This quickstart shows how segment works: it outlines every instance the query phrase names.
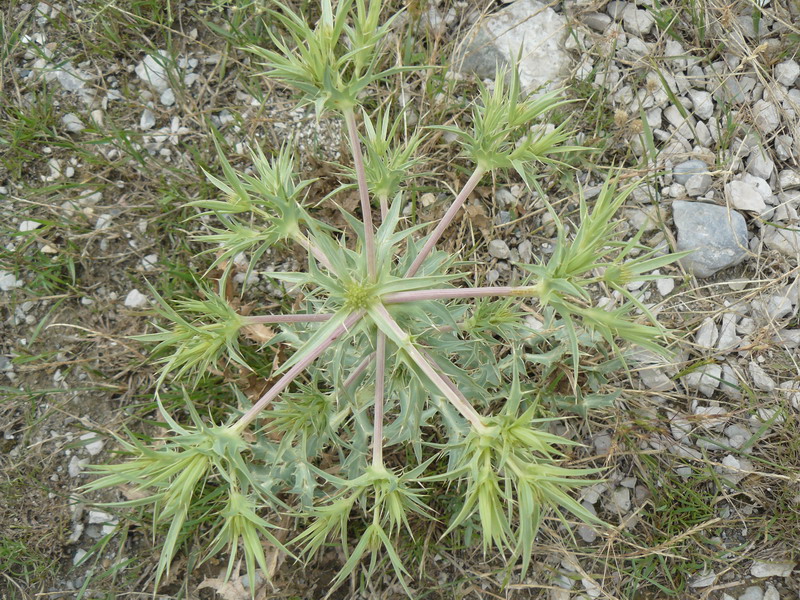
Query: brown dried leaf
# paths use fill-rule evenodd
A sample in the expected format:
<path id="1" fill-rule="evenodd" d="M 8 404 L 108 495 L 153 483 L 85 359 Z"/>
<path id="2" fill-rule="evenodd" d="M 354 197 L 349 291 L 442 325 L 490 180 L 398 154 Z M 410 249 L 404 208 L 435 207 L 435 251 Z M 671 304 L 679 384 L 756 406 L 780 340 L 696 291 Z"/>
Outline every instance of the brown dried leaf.
<path id="1" fill-rule="evenodd" d="M 258 343 L 265 343 L 271 340 L 275 335 L 274 330 L 260 323 L 244 325 L 241 331 L 247 338 Z"/>
<path id="2" fill-rule="evenodd" d="M 212 589 L 225 600 L 250 600 L 251 596 L 250 592 L 244 587 L 242 580 L 238 577 L 233 577 L 228 582 L 218 578 L 210 578 L 206 579 L 197 586 L 197 590 L 208 588 Z"/>

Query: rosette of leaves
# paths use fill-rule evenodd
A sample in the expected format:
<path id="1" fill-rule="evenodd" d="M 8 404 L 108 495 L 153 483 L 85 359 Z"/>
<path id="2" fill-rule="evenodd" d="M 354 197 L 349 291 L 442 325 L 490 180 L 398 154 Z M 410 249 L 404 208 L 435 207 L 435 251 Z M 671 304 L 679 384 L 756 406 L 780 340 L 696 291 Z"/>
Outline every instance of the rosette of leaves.
<path id="1" fill-rule="evenodd" d="M 353 157 L 351 173 L 360 198 L 360 217 L 341 209 L 347 227 L 339 231 L 316 219 L 303 205 L 307 181 L 298 179 L 286 148 L 270 160 L 258 151 L 253 156 L 258 176 L 241 174 L 222 158 L 222 178 L 211 178 L 225 198 L 192 203 L 218 219 L 215 232 L 204 239 L 215 244 L 221 261 L 247 251 L 252 266 L 266 247 L 293 239 L 309 251 L 306 271 L 261 273 L 285 286 L 296 312 L 239 314 L 218 297 L 162 309 L 173 325 L 151 335 L 164 364 L 163 375 L 202 377 L 217 361 L 238 361 L 237 338 L 245 326 L 270 324 L 281 331 L 271 340 L 294 350 L 272 373 L 268 389 L 251 404 L 240 394 L 238 409 L 225 427 L 205 427 L 197 415 L 191 430 L 168 418 L 172 433 L 159 448 L 127 444 L 131 461 L 98 469 L 106 476 L 88 486 L 92 491 L 124 483 L 152 493 L 136 503 L 151 505 L 158 521 L 172 521 L 159 572 L 165 571 L 193 511 L 215 512 L 221 521 L 209 545 L 211 552 L 243 546 L 249 572 L 262 562 L 253 540 L 264 535 L 274 544 L 268 518 L 282 512 L 294 515 L 305 528 L 287 546 L 307 559 L 332 539 L 339 539 L 346 560 L 333 588 L 370 555 L 369 570 L 385 555 L 405 587 L 409 574 L 397 545 L 399 534 L 413 534 L 413 519 L 433 519 L 428 492 L 442 481 L 461 492 L 462 503 L 448 516 L 450 530 L 472 523 L 484 538 L 484 548 L 498 547 L 528 568 L 538 528 L 546 513 L 598 523 L 570 494 L 575 488 L 594 482 L 595 471 L 564 466 L 572 441 L 549 432 L 550 420 L 540 417 L 540 390 L 521 382 L 532 361 L 551 364 L 557 359 L 520 348 L 533 333 L 523 320 L 522 302 L 531 302 L 547 315 L 549 332 L 537 332 L 568 347 L 574 373 L 580 371 L 580 353 L 603 341 L 612 352 L 629 343 L 662 352 L 666 332 L 625 285 L 676 259 L 641 247 L 638 236 L 627 242 L 618 241 L 614 218 L 628 193 L 611 177 L 591 205 L 581 198 L 579 220 L 570 236 L 553 210 L 559 234 L 554 254 L 545 262 L 521 266 L 526 278 L 513 286 L 478 286 L 460 269 L 459 255 L 435 247 L 475 187 L 495 169 L 513 170 L 535 188 L 538 165 L 557 164 L 570 136 L 565 127 L 546 127 L 545 118 L 562 102 L 557 94 L 524 98 L 516 71 L 499 70 L 493 89 L 482 88 L 467 126 L 447 126 L 461 143 L 462 158 L 475 168 L 437 225 L 410 224 L 401 216 L 420 138 L 417 132 L 403 143 L 388 139 L 401 131 L 387 115 L 364 120 L 366 135 L 358 134 L 358 98 L 362 90 L 397 71 L 381 69 L 388 22 L 379 20 L 379 0 L 342 0 L 335 6 L 323 0 L 321 17 L 315 28 L 282 4 L 271 13 L 289 36 L 288 42 L 273 31 L 275 50 L 251 49 L 266 62 L 267 75 L 298 90 L 305 101 L 343 116 Z M 601 284 L 622 292 L 626 302 L 612 310 L 594 307 L 589 286 Z M 357 515 L 368 525 L 351 546 L 351 525 Z M 391 467 L 384 454 L 404 451 L 403 467 Z M 425 475 L 435 462 L 445 474 Z M 381 213 L 373 218 L 372 203 L 377 197 Z"/>

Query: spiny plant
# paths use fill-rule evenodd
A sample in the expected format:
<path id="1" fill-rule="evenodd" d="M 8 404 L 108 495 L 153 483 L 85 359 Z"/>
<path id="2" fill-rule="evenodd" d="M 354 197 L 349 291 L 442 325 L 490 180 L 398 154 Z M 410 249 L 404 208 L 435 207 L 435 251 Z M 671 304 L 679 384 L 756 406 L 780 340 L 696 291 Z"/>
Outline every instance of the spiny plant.
<path id="1" fill-rule="evenodd" d="M 93 468 L 101 477 L 86 485 L 87 492 L 124 484 L 135 489 L 135 499 L 119 504 L 150 507 L 156 524 L 169 524 L 157 571 L 157 581 L 166 573 L 181 542 L 201 524 L 211 523 L 205 557 L 227 550 L 229 577 L 241 546 L 252 591 L 256 568 L 268 573 L 263 542 L 304 560 L 337 539 L 347 560 L 330 586 L 339 586 L 367 557 L 370 572 L 386 557 L 409 594 L 409 573 L 397 545 L 400 534 L 414 535 L 414 523 L 437 518 L 428 491 L 441 484 L 460 491 L 462 502 L 449 516 L 447 532 L 469 525 L 482 533 L 484 551 L 494 548 L 527 571 L 541 520 L 550 513 L 567 526 L 569 515 L 592 525 L 601 522 L 570 495 L 574 489 L 594 482 L 597 469 L 572 469 L 562 465 L 572 441 L 549 432 L 551 418 L 542 417 L 538 391 L 524 376 L 531 362 L 547 363 L 547 356 L 522 352 L 522 342 L 535 333 L 525 325 L 520 302 L 537 301 L 549 324 L 537 334 L 570 349 L 557 355 L 577 374 L 582 353 L 602 343 L 619 353 L 621 344 L 634 344 L 662 353 L 665 332 L 626 286 L 674 260 L 641 246 L 638 236 L 619 242 L 614 217 L 630 191 L 610 177 L 592 204 L 580 197 L 579 221 L 570 235 L 551 206 L 558 233 L 556 249 L 546 261 L 517 265 L 525 277 L 518 285 L 489 287 L 471 285 L 456 256 L 435 248 L 474 188 L 493 170 L 513 170 L 543 197 L 536 170 L 572 150 L 568 129 L 543 125 L 552 110 L 564 103 L 556 92 L 525 98 L 515 69 L 499 69 L 493 87 L 481 87 L 467 126 L 439 127 L 454 134 L 473 172 L 436 226 L 411 225 L 402 217 L 411 170 L 423 161 L 417 154 L 427 130 L 420 129 L 403 141 L 389 108 L 368 116 L 359 106 L 362 93 L 401 69 L 383 69 L 386 37 L 393 19 L 380 22 L 381 0 L 323 0 L 316 26 L 280 3 L 268 13 L 290 38 L 272 32 L 274 49 L 250 48 L 266 65 L 266 76 L 300 91 L 302 102 L 343 117 L 353 161 L 339 170 L 359 192 L 361 220 L 341 209 L 348 228 L 340 231 L 312 216 L 309 181 L 297 179 L 291 149 L 285 145 L 271 159 L 256 148 L 251 173 L 240 173 L 221 155 L 221 176 L 207 175 L 223 196 L 189 203 L 219 223 L 198 238 L 215 246 L 214 266 L 225 267 L 218 291 L 203 284 L 200 297 L 161 305 L 160 314 L 169 324 L 140 339 L 154 342 L 163 367 L 159 383 L 191 386 L 229 366 L 265 372 L 257 352 L 242 353 L 248 328 L 270 326 L 279 330 L 259 347 L 288 345 L 295 350 L 272 374 L 270 388 L 251 404 L 241 391 L 225 424 L 208 424 L 187 399 L 192 425 L 181 425 L 162 410 L 170 434 L 155 443 L 120 440 L 128 461 Z M 306 272 L 271 272 L 263 275 L 285 285 L 298 311 L 290 314 L 242 314 L 222 294 L 235 256 L 249 252 L 251 270 L 267 249 L 298 242 L 309 253 Z M 625 298 L 614 307 L 595 307 L 590 288 L 603 285 Z M 287 543 L 274 525 L 289 514 L 306 527 Z M 352 523 L 360 518 L 365 526 L 351 545 Z"/>

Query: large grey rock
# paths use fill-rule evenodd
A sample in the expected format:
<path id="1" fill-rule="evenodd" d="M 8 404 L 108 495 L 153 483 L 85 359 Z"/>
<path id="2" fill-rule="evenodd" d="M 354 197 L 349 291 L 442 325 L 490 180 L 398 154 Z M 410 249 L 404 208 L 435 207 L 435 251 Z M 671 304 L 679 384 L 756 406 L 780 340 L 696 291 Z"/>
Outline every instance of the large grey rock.
<path id="1" fill-rule="evenodd" d="M 748 235 L 746 223 L 742 215 L 735 211 L 729 211 L 726 207 L 697 202 L 674 201 L 672 205 L 674 221 L 677 229 L 677 251 L 695 250 L 681 260 L 681 264 L 697 277 L 708 277 L 720 270 L 739 263 L 747 256 Z"/>
<path id="2" fill-rule="evenodd" d="M 518 0 L 511 5 L 481 21 L 460 45 L 454 64 L 463 72 L 472 72 L 483 78 L 493 78 L 498 64 L 504 65 L 516 60 L 520 54 L 519 70 L 521 83 L 525 91 L 531 91 L 542 86 L 560 82 L 568 73 L 571 61 L 564 47 L 564 40 L 567 34 L 566 19 L 554 11 L 546 4 L 537 0 Z"/>

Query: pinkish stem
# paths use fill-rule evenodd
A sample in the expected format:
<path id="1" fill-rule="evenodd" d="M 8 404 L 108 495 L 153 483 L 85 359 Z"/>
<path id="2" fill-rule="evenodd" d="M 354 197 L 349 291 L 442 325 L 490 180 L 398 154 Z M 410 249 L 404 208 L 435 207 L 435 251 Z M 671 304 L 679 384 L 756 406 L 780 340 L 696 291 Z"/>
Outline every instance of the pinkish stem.
<path id="1" fill-rule="evenodd" d="M 346 317 L 344 322 L 338 327 L 303 359 L 287 371 L 235 424 L 232 428 L 242 431 L 254 420 L 261 411 L 265 408 L 303 371 L 330 346 L 337 339 L 346 332 L 362 318 L 365 312 L 364 310 L 357 310 Z"/>
<path id="2" fill-rule="evenodd" d="M 366 356 L 346 379 L 342 384 L 345 388 L 351 385 L 366 369 L 375 357 L 375 353 L 371 353 L 367 356 Z"/>
<path id="3" fill-rule="evenodd" d="M 344 113 L 353 154 L 355 171 L 357 177 L 365 236 L 365 251 L 367 255 L 367 268 L 370 279 L 374 280 L 376 275 L 376 256 L 374 236 L 374 226 L 372 221 L 371 206 L 367 184 L 365 170 L 360 142 L 356 126 L 355 115 L 351 109 Z"/>
<path id="4" fill-rule="evenodd" d="M 383 464 L 383 431 L 384 409 L 384 394 L 386 355 L 386 335 L 382 332 L 378 330 L 375 356 L 376 362 L 374 414 L 373 453 L 373 466 L 378 466 Z"/>
<path id="5" fill-rule="evenodd" d="M 530 286 L 520 287 L 502 286 L 490 287 L 458 288 L 446 288 L 392 293 L 384 295 L 381 300 L 386 304 L 430 300 L 465 298 L 500 297 L 517 296 L 522 297 L 537 296 L 541 291 L 539 286 Z"/>
<path id="6" fill-rule="evenodd" d="M 471 424 L 475 431 L 482 434 L 488 431 L 487 426 L 483 424 L 481 417 L 474 408 L 460 393 L 456 393 L 437 370 L 428 361 L 410 340 L 409 336 L 396 322 L 383 304 L 379 304 L 373 309 L 381 316 L 381 323 L 387 325 L 391 330 L 395 339 L 408 354 L 421 371 L 427 376 L 448 400 Z"/>
<path id="7" fill-rule="evenodd" d="M 328 320 L 334 315 L 330 314 L 317 314 L 301 313 L 303 314 L 259 315 L 251 315 L 243 316 L 242 318 L 246 324 L 291 323 L 318 322 L 323 322 Z"/>
<path id="8" fill-rule="evenodd" d="M 416 273 L 452 221 L 459 210 L 466 200 L 469 195 L 477 186 L 480 180 L 485 173 L 484 169 L 478 166 L 439 223 L 430 236 L 419 254 L 414 261 L 406 274 L 406 277 L 413 277 Z"/>
<path id="9" fill-rule="evenodd" d="M 331 272 L 335 274 L 335 272 L 331 264 L 327 258 L 317 246 L 301 233 L 292 238 L 307 251 L 311 253 L 318 262 Z"/>

